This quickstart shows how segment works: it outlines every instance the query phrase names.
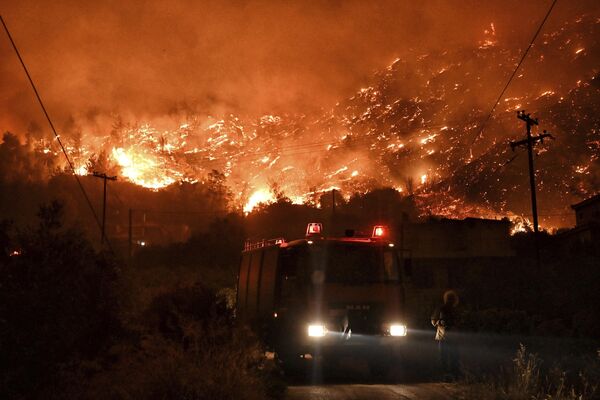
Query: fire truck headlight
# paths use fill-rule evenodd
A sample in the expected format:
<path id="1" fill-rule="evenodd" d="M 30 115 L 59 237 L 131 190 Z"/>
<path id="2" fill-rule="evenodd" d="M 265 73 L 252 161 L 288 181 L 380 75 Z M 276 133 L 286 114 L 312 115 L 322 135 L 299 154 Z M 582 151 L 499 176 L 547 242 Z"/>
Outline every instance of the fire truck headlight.
<path id="1" fill-rule="evenodd" d="M 407 327 L 406 325 L 398 324 L 392 324 L 391 326 L 390 324 L 389 332 L 390 336 L 406 336 L 407 334 Z"/>
<path id="2" fill-rule="evenodd" d="M 308 336 L 311 337 L 324 337 L 327 331 L 325 326 L 321 324 L 310 324 L 308 327 Z"/>

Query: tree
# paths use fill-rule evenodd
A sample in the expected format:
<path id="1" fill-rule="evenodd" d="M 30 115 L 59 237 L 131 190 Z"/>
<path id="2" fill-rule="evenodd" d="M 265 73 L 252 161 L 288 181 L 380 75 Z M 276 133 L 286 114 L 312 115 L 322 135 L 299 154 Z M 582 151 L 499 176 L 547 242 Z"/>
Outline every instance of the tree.
<path id="1" fill-rule="evenodd" d="M 119 167 L 112 162 L 111 161 L 106 151 L 102 150 L 99 154 L 94 154 L 90 157 L 86 163 L 87 169 L 89 173 L 96 172 L 106 173 L 108 175 L 119 175 Z"/>
<path id="2" fill-rule="evenodd" d="M 269 183 L 269 190 L 278 203 L 284 202 L 285 203 L 291 203 L 291 201 L 285 194 L 279 182 L 275 180 L 270 180 Z"/>
<path id="3" fill-rule="evenodd" d="M 40 207 L 38 227 L 17 234 L 15 240 L 20 249 L 20 255 L 0 260 L 0 341 L 2 348 L 0 355 L 0 369 L 5 372 L 0 385 L 0 398 L 34 398 L 40 396 L 58 381 L 59 372 L 69 365 L 92 359 L 109 344 L 120 327 L 117 315 L 117 269 L 115 264 L 103 254 L 97 254 L 82 234 L 62 226 L 63 205 L 56 201 Z"/>
<path id="4" fill-rule="evenodd" d="M 212 170 L 207 174 L 206 187 L 211 204 L 211 210 L 215 211 L 226 210 L 232 199 L 232 194 L 226 184 L 226 175 L 217 170 Z"/>

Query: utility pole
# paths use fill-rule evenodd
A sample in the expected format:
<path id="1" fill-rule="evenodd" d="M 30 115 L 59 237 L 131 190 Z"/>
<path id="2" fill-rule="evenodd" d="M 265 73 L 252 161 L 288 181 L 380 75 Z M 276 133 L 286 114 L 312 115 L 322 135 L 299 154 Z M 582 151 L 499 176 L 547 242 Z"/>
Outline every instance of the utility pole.
<path id="1" fill-rule="evenodd" d="M 107 180 L 117 181 L 117 176 L 107 176 L 105 173 L 93 172 L 93 176 L 99 178 L 103 179 L 103 206 L 102 221 L 101 242 L 103 246 L 106 239 L 105 231 L 106 221 L 106 209 L 107 187 Z"/>
<path id="2" fill-rule="evenodd" d="M 335 216 L 335 210 L 336 206 L 335 201 L 335 197 L 336 189 L 332 189 L 332 217 Z"/>
<path id="3" fill-rule="evenodd" d="M 129 208 L 128 219 L 128 259 L 130 267 L 132 263 L 133 249 L 133 228 L 132 224 L 133 220 L 133 209 Z"/>
<path id="4" fill-rule="evenodd" d="M 526 126 L 526 138 L 519 141 L 511 141 L 510 144 L 512 150 L 514 151 L 516 147 L 526 146 L 528 151 L 529 176 L 530 180 L 530 189 L 532 209 L 534 229 L 534 237 L 538 267 L 540 267 L 540 258 L 538 238 L 539 232 L 537 205 L 536 190 L 535 173 L 533 155 L 533 147 L 538 142 L 543 142 L 544 137 L 554 139 L 552 135 L 548 133 L 544 130 L 542 134 L 536 136 L 532 136 L 531 131 L 532 125 L 538 125 L 538 118 L 534 119 L 530 117 L 530 114 L 524 112 L 526 110 L 517 111 L 517 118 L 525 122 Z"/>

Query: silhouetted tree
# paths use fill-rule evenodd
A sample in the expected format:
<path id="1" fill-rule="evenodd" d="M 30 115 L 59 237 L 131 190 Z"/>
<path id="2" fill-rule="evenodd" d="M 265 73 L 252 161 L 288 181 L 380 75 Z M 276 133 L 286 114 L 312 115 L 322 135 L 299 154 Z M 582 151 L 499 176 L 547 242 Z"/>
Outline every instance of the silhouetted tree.
<path id="1" fill-rule="evenodd" d="M 108 175 L 118 175 L 119 171 L 119 167 L 112 162 L 109 157 L 106 151 L 102 150 L 99 154 L 94 154 L 90 157 L 86 163 L 89 172 L 96 172 L 105 173 Z"/>
<path id="2" fill-rule="evenodd" d="M 50 397 L 48 390 L 59 383 L 59 373 L 69 365 L 92 359 L 110 343 L 112 337 L 119 329 L 116 289 L 117 271 L 115 264 L 102 254 L 96 253 L 88 241 L 78 232 L 63 228 L 62 223 L 63 206 L 56 201 L 41 207 L 38 214 L 39 222 L 38 227 L 20 233 L 14 238 L 20 249 L 20 255 L 2 259 L 0 265 L 0 341 L 2 348 L 0 355 L 0 368 L 3 372 L 0 384 L 0 398 L 27 398 Z"/>
<path id="3" fill-rule="evenodd" d="M 207 194 L 211 203 L 209 208 L 213 211 L 223 211 L 227 209 L 233 197 L 231 192 L 226 184 L 226 175 L 217 170 L 213 169 L 207 176 L 206 186 Z"/>

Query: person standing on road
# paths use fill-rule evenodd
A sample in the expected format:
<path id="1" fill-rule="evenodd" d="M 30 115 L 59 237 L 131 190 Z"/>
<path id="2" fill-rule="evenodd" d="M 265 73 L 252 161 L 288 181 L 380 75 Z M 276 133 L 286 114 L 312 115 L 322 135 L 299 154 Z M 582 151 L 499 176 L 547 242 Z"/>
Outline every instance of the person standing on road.
<path id="1" fill-rule="evenodd" d="M 431 318 L 431 323 L 436 329 L 435 339 L 438 343 L 441 365 L 442 370 L 445 378 L 454 379 L 458 377 L 460 372 L 459 367 L 459 356 L 457 326 L 458 328 L 458 315 L 457 308 L 459 301 L 457 293 L 452 290 L 447 290 L 443 296 L 443 305 L 435 310 Z"/>

